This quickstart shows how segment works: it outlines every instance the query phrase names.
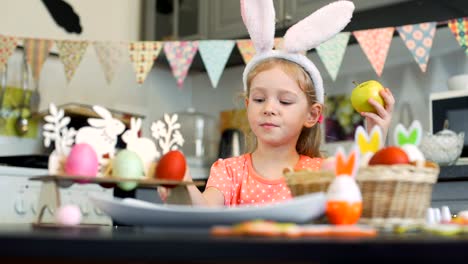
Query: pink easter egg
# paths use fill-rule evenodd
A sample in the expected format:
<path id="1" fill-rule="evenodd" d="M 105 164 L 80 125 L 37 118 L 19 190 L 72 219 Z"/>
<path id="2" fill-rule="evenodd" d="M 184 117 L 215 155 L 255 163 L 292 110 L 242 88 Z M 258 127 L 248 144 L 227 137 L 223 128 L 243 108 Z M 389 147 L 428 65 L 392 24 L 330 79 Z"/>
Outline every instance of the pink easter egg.
<path id="1" fill-rule="evenodd" d="M 67 158 L 65 165 L 65 173 L 69 175 L 76 176 L 83 176 L 88 178 L 92 177 L 96 177 L 98 172 L 99 166 L 97 154 L 91 145 L 84 143 L 80 143 L 73 146 Z"/>
<path id="2" fill-rule="evenodd" d="M 58 208 L 55 215 L 55 219 L 57 224 L 68 226 L 74 226 L 80 224 L 82 217 L 82 215 L 79 207 L 75 205 L 65 205 Z"/>

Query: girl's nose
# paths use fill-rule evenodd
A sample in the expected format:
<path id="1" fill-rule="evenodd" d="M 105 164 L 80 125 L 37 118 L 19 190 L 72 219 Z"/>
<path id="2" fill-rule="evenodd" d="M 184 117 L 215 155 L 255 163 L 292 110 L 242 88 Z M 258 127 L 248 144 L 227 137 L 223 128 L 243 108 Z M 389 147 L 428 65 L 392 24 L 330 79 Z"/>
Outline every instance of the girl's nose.
<path id="1" fill-rule="evenodd" d="M 264 106 L 264 115 L 275 115 L 276 113 L 274 109 L 275 109 L 273 102 L 269 101 L 267 101 Z"/>

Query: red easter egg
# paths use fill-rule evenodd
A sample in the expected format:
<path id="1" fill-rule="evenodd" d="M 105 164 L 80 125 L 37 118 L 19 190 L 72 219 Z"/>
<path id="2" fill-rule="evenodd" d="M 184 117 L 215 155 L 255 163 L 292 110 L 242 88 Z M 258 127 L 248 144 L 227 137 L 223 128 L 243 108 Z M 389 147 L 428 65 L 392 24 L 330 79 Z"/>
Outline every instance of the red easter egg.
<path id="1" fill-rule="evenodd" d="M 405 151 L 401 148 L 393 146 L 389 146 L 381 149 L 374 154 L 369 161 L 369 165 L 383 165 L 404 164 L 409 164 L 409 158 Z"/>
<path id="2" fill-rule="evenodd" d="M 157 164 L 155 177 L 156 179 L 165 180 L 181 181 L 184 177 L 186 169 L 186 161 L 185 157 L 182 152 L 176 150 L 167 152 L 162 158 L 161 158 Z M 168 188 L 175 187 L 174 185 L 169 186 L 164 185 L 164 187 L 170 187 Z"/>

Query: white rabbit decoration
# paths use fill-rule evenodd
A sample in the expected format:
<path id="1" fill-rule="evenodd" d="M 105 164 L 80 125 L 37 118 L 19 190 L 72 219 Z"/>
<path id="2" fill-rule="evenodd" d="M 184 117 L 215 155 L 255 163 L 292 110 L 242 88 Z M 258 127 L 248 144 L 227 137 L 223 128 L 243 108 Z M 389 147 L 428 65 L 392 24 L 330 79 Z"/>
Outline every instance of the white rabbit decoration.
<path id="1" fill-rule="evenodd" d="M 109 158 L 113 158 L 115 153 L 115 147 L 117 142 L 117 138 L 125 129 L 125 125 L 120 120 L 113 118 L 111 113 L 106 109 L 100 106 L 96 105 L 92 109 L 103 119 L 89 118 L 88 122 L 92 127 L 88 126 L 80 128 L 77 133 L 75 139 L 75 144 L 86 143 L 92 146 L 97 153 L 100 164 L 103 165 L 103 155 L 108 154 Z"/>
<path id="2" fill-rule="evenodd" d="M 65 116 L 64 110 L 56 107 L 52 102 L 49 106 L 49 114 L 43 118 L 46 122 L 43 126 L 44 146 L 49 147 L 53 140 L 54 144 L 54 151 L 49 155 L 48 168 L 50 174 L 64 174 L 64 164 L 73 144 L 76 132 L 74 128 L 69 128 L 67 127 L 71 120 L 69 116 Z"/>
<path id="3" fill-rule="evenodd" d="M 382 130 L 379 125 L 373 127 L 370 133 L 367 133 L 366 129 L 362 126 L 358 126 L 355 132 L 355 144 L 357 145 L 360 152 L 360 166 L 363 167 L 367 166 L 369 161 L 374 154 L 378 151 L 384 147 L 384 143 Z"/>
<path id="4" fill-rule="evenodd" d="M 131 120 L 131 125 L 129 130 L 125 131 L 122 137 L 123 141 L 127 144 L 127 149 L 133 151 L 139 155 L 143 162 L 146 176 L 152 175 L 151 172 L 151 166 L 152 164 L 160 154 L 157 150 L 154 142 L 152 139 L 140 137 L 138 135 L 139 130 L 141 129 L 142 121 L 140 118 L 136 119 L 132 117 Z"/>
<path id="5" fill-rule="evenodd" d="M 336 177 L 329 186 L 327 192 L 327 200 L 326 213 L 328 218 L 331 223 L 339 225 L 346 225 L 355 224 L 360 218 L 362 211 L 362 195 L 358 185 L 355 180 L 359 165 L 359 149 L 355 146 L 347 157 L 343 148 L 339 147 L 335 156 L 336 158 L 336 164 L 335 173 Z"/>
<path id="6" fill-rule="evenodd" d="M 164 114 L 164 120 L 166 124 L 160 120 L 159 120 L 151 125 L 152 136 L 156 139 L 161 149 L 162 155 L 163 155 L 172 150 L 177 150 L 179 146 L 183 146 L 184 142 L 183 137 L 179 130 L 181 126 L 178 122 L 178 115 L 174 113 L 171 117 L 167 114 Z"/>
<path id="7" fill-rule="evenodd" d="M 404 150 L 407 154 L 410 162 L 414 162 L 418 165 L 424 165 L 425 159 L 424 155 L 419 148 L 422 138 L 422 125 L 418 120 L 414 120 L 411 124 L 407 130 L 402 124 L 397 124 L 394 131 L 394 140 L 395 144 Z"/>

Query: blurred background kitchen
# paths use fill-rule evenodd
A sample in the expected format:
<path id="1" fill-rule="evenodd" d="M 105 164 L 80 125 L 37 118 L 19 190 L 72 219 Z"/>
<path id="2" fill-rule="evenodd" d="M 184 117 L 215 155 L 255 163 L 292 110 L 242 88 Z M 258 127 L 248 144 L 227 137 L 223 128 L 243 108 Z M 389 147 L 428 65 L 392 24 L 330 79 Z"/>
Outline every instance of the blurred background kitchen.
<path id="1" fill-rule="evenodd" d="M 111 109 L 125 121 L 131 116 L 144 117 L 141 135 L 151 137 L 150 127 L 152 122 L 161 119 L 164 113 L 179 113 L 182 124 L 182 132 L 187 140 L 185 150 L 196 158 L 188 163 L 201 169 L 195 172 L 194 178 L 207 178 L 210 163 L 217 158 L 241 153 L 244 149 L 243 136 L 237 129 L 243 129 L 246 125 L 242 115 L 243 104 L 241 75 L 245 64 L 237 47 L 234 47 L 216 88 L 212 84 L 200 56 L 197 52 L 182 86 L 178 86 L 163 50 L 159 55 L 142 85 L 136 82 L 135 72 L 128 55 L 119 67 L 112 82 L 108 83 L 91 42 L 71 80 L 67 81 L 63 65 L 57 54 L 57 46 L 53 46 L 43 66 L 38 84 L 39 98 L 39 112 L 46 113 L 49 104 L 101 105 Z M 238 40 L 248 36 L 240 16 L 239 0 L 105 0 L 93 1 L 74 0 L 62 1 L 42 0 L 2 0 L 0 11 L 0 34 L 25 38 L 122 42 L 139 41 L 201 40 L 222 39 Z M 381 76 L 377 75 L 361 47 L 351 35 L 336 80 L 332 79 L 315 51 L 309 51 L 308 55 L 315 63 L 322 74 L 327 95 L 332 98 L 349 94 L 354 87 L 352 81 L 360 82 L 375 79 L 391 89 L 396 99 L 392 129 L 398 122 L 408 126 L 413 119 L 421 120 L 424 130 L 431 132 L 430 94 L 449 91 L 447 80 L 453 76 L 468 73 L 468 57 L 447 26 L 446 20 L 468 16 L 468 4 L 462 0 L 443 1 L 355 0 L 356 10 L 355 18 L 345 31 L 350 31 L 429 22 L 438 22 L 426 72 L 422 72 L 412 55 L 395 30 Z M 275 4 L 277 12 L 277 37 L 281 37 L 287 28 L 316 9 L 331 1 L 291 0 L 276 0 Z M 19 135 L 0 135 L 0 157 L 22 155 L 47 155 L 40 130 L 36 135 L 27 137 Z M 32 78 L 24 88 L 23 61 L 23 51 L 20 46 L 8 60 L 7 86 L 33 90 L 35 86 Z M 50 6 L 64 4 L 72 8 L 79 17 L 81 32 L 75 27 L 67 31 L 59 21 L 69 26 L 74 23 L 64 12 L 53 19 Z M 333 152 L 338 144 L 349 148 L 349 140 L 324 140 L 324 151 Z M 349 115 L 350 105 L 344 105 L 341 115 Z M 462 103 L 466 110 L 468 104 Z"/>

